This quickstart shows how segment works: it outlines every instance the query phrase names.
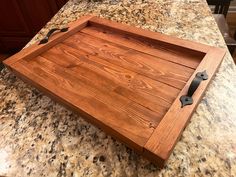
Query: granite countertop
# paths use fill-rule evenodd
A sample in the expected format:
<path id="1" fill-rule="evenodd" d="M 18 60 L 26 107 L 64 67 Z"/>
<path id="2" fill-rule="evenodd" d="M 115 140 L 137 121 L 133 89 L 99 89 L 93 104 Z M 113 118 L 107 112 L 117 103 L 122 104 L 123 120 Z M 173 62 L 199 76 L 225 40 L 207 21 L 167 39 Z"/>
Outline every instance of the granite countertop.
<path id="1" fill-rule="evenodd" d="M 109 136 L 99 129 L 86 122 L 82 118 L 56 103 L 34 88 L 23 82 L 6 69 L 1 70 L 0 86 L 0 176 L 100 176 L 147 176 L 236 176 L 236 70 L 231 56 L 227 53 L 220 68 L 191 119 L 190 123 L 186 128 L 180 140 L 177 144 L 165 167 L 160 169 L 141 156 Z M 85 14 L 92 13 L 105 18 L 177 37 L 211 45 L 225 48 L 226 46 L 208 7 L 205 0 L 105 0 L 88 1 L 83 0 L 70 0 L 40 32 L 36 35 L 28 45 L 32 44 L 42 38 L 50 28 L 57 26 L 61 27 Z"/>

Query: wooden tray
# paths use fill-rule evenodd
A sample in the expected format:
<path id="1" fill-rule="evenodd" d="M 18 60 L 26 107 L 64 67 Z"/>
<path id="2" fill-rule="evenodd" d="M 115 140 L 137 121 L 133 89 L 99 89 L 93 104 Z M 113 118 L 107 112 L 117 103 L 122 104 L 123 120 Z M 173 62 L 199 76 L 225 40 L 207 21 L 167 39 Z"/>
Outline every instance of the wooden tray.
<path id="1" fill-rule="evenodd" d="M 225 53 L 225 50 L 172 37 L 113 22 L 93 16 L 85 16 L 70 25 L 68 30 L 64 29 L 43 41 L 25 49 L 4 61 L 4 64 L 18 76 L 56 100 L 82 115 L 89 121 L 93 123 L 162 167 L 169 156 L 195 108 L 209 83 L 220 64 Z M 183 94 L 190 97 L 182 97 L 190 105 L 182 106 L 180 99 Z M 208 75 L 208 79 L 195 74 L 203 71 Z"/>

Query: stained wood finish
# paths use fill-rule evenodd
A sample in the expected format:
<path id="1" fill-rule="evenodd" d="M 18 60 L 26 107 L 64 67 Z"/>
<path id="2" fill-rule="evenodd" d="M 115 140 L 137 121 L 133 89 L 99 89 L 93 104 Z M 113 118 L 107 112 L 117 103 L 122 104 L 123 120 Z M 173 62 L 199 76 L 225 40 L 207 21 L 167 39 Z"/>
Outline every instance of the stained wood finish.
<path id="1" fill-rule="evenodd" d="M 187 124 L 186 124 L 194 111 L 208 85 L 215 74 L 225 54 L 225 49 L 216 48 L 212 47 L 209 47 L 210 49 L 199 65 L 197 69 L 191 77 L 188 82 L 179 94 L 174 102 L 168 111 L 163 118 L 161 122 L 155 130 L 149 139 L 144 147 L 144 154 L 155 162 L 162 166 L 163 166 L 166 160 L 170 155 L 174 147 L 182 132 Z M 186 95 L 189 87 L 197 72 L 206 70 L 209 77 L 207 81 L 202 82 L 197 90 L 193 96 L 194 101 L 193 104 L 182 108 L 179 99 L 182 95 Z M 156 154 L 158 154 L 158 159 L 156 155 Z"/>
<path id="2" fill-rule="evenodd" d="M 137 74 L 136 73 L 115 65 L 113 65 L 97 57 L 91 56 L 81 51 L 76 50 L 62 44 L 55 47 L 51 50 L 44 53 L 42 56 L 55 63 L 65 68 L 69 68 L 70 71 L 77 75 L 81 77 L 85 77 L 91 82 L 99 87 L 103 87 L 108 91 L 114 91 L 132 98 L 137 100 L 138 98 L 136 93 L 143 94 L 143 102 L 146 98 L 147 100 L 146 106 L 150 109 L 160 112 L 160 111 L 164 112 L 171 104 L 176 96 L 179 92 L 179 90 L 164 84 L 160 82 L 154 82 L 150 79 Z M 66 63 L 60 56 L 62 55 L 64 55 L 69 58 Z M 150 101 L 148 97 L 156 98 Z M 167 90 L 171 90 L 171 94 L 168 93 Z M 130 93 L 135 92 L 131 96 Z M 161 93 L 158 95 L 155 93 Z"/>
<path id="3" fill-rule="evenodd" d="M 191 54 L 182 52 L 181 49 L 176 48 L 176 46 L 174 46 L 175 48 L 173 49 L 169 46 L 166 44 L 155 40 L 150 42 L 150 39 L 146 40 L 144 40 L 139 36 L 134 36 L 127 34 L 118 33 L 113 30 L 113 28 L 100 28 L 96 26 L 89 26 L 89 27 L 82 29 L 81 32 L 112 42 L 112 43 L 121 44 L 127 47 L 132 49 L 137 50 L 142 53 L 152 55 L 161 59 L 165 60 L 170 61 L 179 65 L 183 65 L 195 69 L 198 65 L 201 60 L 201 57 L 195 55 L 202 55 L 203 56 L 201 53 L 194 53 L 194 55 Z"/>
<path id="4" fill-rule="evenodd" d="M 162 167 L 168 158 L 190 117 L 201 98 L 206 88 L 220 64 L 225 53 L 225 50 L 187 41 L 109 21 L 92 16 L 86 16 L 69 25 L 69 32 L 55 34 L 45 46 L 36 44 L 24 50 L 4 61 L 4 64 L 24 80 L 41 90 L 52 98 L 84 116 L 89 121 L 100 127 L 105 131 L 117 138 Z M 192 105 L 181 108 L 179 98 L 186 93 L 196 73 L 205 69 L 210 78 L 202 83 L 193 96 L 194 101 Z"/>
<path id="5" fill-rule="evenodd" d="M 131 145 L 138 150 L 141 151 L 144 144 L 145 144 L 146 140 L 151 134 L 153 129 L 150 125 L 150 121 L 148 119 L 154 120 L 156 117 L 155 113 L 138 105 L 123 97 L 115 93 L 110 93 L 108 94 L 102 90 L 99 90 L 90 83 L 87 82 L 70 74 L 67 70 L 67 72 L 51 63 L 50 64 L 40 57 L 35 58 L 37 62 L 32 62 L 28 63 L 23 60 L 15 64 L 16 70 L 22 73 L 22 69 L 28 71 L 27 78 L 32 79 L 37 79 L 36 82 L 42 86 L 47 85 L 50 91 L 58 97 L 63 97 L 64 101 L 71 103 L 78 108 L 80 108 L 79 112 L 89 113 L 90 116 L 94 117 L 96 116 L 97 121 L 105 124 L 109 127 L 122 134 L 123 134 L 124 139 L 127 134 Z M 135 144 L 132 143 L 134 140 Z"/>
<path id="6" fill-rule="evenodd" d="M 186 82 L 192 74 L 194 70 L 190 68 L 179 65 L 178 64 L 159 59 L 150 55 L 125 47 L 108 42 L 104 40 L 100 40 L 96 38 L 81 34 L 82 33 L 77 33 L 77 34 L 68 39 L 63 42 L 70 46 L 71 46 L 79 50 L 83 50 L 92 55 L 96 55 L 111 63 L 132 71 L 143 75 L 154 80 L 158 80 L 159 81 L 180 89 L 186 84 Z"/>

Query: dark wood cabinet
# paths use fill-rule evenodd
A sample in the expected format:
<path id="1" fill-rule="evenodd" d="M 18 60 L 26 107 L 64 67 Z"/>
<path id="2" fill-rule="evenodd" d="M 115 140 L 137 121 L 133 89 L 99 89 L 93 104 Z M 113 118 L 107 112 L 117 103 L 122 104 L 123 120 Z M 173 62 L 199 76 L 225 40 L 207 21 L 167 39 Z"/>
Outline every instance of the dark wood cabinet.
<path id="1" fill-rule="evenodd" d="M 58 11 L 68 0 L 1 0 L 0 3 L 0 52 L 14 52 L 19 50 L 42 28 Z"/>

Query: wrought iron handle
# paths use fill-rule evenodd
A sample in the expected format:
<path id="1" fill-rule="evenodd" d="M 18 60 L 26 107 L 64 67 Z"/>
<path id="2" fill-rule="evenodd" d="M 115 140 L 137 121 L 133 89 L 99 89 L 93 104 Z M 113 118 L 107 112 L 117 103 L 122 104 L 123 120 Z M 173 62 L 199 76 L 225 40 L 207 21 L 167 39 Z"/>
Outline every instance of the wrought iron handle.
<path id="1" fill-rule="evenodd" d="M 50 30 L 44 38 L 40 41 L 39 45 L 42 44 L 44 44 L 48 42 L 49 38 L 54 32 L 59 30 L 60 32 L 64 32 L 68 31 L 68 27 L 60 29 L 58 28 L 54 28 Z"/>
<path id="2" fill-rule="evenodd" d="M 187 95 L 184 95 L 180 97 L 180 100 L 182 104 L 181 108 L 182 107 L 183 107 L 187 105 L 191 105 L 193 102 L 192 96 L 196 90 L 199 86 L 200 84 L 203 80 L 207 80 L 208 79 L 208 75 L 207 75 L 206 71 L 202 71 L 204 72 L 198 72 L 193 80 L 190 85 L 188 90 Z"/>

